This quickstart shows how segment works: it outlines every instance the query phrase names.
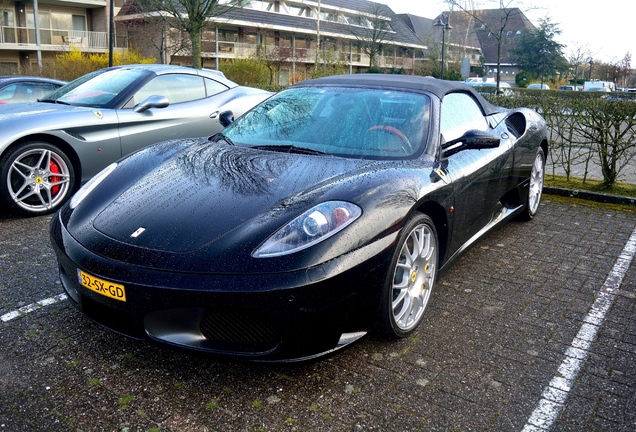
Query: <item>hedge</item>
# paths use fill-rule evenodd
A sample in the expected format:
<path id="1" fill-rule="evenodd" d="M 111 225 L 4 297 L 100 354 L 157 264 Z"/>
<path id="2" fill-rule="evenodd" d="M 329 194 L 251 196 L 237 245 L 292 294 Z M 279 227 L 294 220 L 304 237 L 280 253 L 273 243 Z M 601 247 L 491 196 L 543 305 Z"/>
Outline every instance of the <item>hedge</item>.
<path id="1" fill-rule="evenodd" d="M 542 114 L 548 125 L 550 140 L 550 160 L 554 167 L 561 167 L 569 180 L 574 166 L 583 165 L 584 181 L 586 180 L 590 163 L 596 163 L 601 167 L 603 185 L 608 188 L 615 184 L 621 173 L 633 161 L 636 154 L 636 94 L 623 92 L 602 93 L 547 90 L 530 90 L 514 89 L 511 95 L 499 96 L 487 91 L 483 95 L 493 103 L 509 108 L 526 107 L 532 108 Z"/>

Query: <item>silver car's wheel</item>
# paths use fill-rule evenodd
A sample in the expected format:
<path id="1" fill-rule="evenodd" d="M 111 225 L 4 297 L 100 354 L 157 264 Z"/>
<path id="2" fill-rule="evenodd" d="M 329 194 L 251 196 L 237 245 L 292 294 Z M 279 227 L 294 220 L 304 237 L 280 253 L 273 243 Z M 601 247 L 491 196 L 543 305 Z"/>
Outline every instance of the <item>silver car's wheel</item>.
<path id="1" fill-rule="evenodd" d="M 379 329 L 386 336 L 393 338 L 405 337 L 412 333 L 420 323 L 432 293 L 437 274 L 439 249 L 438 244 L 438 239 L 434 224 L 428 216 L 421 214 L 417 214 L 409 220 L 403 229 L 392 259 L 381 305 L 379 320 Z"/>
<path id="2" fill-rule="evenodd" d="M 532 219 L 537 214 L 542 195 L 544 181 L 545 167 L 545 157 L 543 149 L 539 148 L 536 155 L 531 171 L 529 180 L 527 200 L 523 213 L 521 215 L 521 219 L 527 221 Z"/>
<path id="3" fill-rule="evenodd" d="M 2 200 L 10 209 L 25 214 L 45 214 L 57 210 L 71 195 L 74 183 L 74 172 L 72 164 L 66 155 L 58 148 L 49 144 L 40 142 L 33 142 L 18 146 L 10 151 L 1 161 L 2 172 L 0 180 L 0 196 Z"/>

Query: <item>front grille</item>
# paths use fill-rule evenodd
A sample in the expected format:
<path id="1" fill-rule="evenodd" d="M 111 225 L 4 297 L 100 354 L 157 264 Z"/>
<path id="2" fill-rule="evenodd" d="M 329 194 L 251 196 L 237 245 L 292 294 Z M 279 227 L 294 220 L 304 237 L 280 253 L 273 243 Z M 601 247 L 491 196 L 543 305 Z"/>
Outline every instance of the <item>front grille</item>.
<path id="1" fill-rule="evenodd" d="M 103 326 L 118 333 L 131 337 L 139 339 L 143 338 L 143 334 L 139 332 L 131 318 L 126 314 L 120 311 L 108 307 L 97 302 L 86 296 L 82 296 L 82 310 L 84 314 L 94 321 Z"/>
<path id="2" fill-rule="evenodd" d="M 205 315 L 200 324 L 201 333 L 210 341 L 233 351 L 250 352 L 262 352 L 274 349 L 280 343 L 280 334 L 278 326 L 273 319 L 259 312 L 247 310 L 209 310 Z"/>

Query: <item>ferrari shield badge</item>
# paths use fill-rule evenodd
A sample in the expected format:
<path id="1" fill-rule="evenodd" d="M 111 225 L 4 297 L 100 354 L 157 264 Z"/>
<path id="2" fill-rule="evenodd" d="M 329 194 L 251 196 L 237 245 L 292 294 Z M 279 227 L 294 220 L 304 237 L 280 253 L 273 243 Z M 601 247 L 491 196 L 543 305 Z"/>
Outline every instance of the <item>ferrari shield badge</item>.
<path id="1" fill-rule="evenodd" d="M 101 120 L 103 117 L 103 113 L 100 111 L 93 111 L 94 115 L 99 119 Z"/>

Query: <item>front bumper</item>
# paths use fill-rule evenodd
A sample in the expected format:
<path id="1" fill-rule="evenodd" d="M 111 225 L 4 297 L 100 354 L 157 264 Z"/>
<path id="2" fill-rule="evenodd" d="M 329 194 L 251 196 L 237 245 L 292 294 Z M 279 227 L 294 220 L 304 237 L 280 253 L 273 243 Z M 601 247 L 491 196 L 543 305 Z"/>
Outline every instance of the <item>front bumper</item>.
<path id="1" fill-rule="evenodd" d="M 373 326 L 391 248 L 397 236 L 393 233 L 371 244 L 329 262 L 301 271 L 264 274 L 236 275 L 165 272 L 104 258 L 86 249 L 71 236 L 56 215 L 51 222 L 51 242 L 58 259 L 60 278 L 71 303 L 90 318 L 109 329 L 130 336 L 221 356 L 266 361 L 288 361 L 309 359 L 337 350 L 362 337 Z M 83 287 L 77 277 L 78 270 L 125 287 L 126 302 L 110 298 Z"/>

